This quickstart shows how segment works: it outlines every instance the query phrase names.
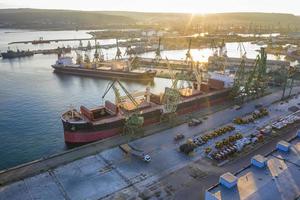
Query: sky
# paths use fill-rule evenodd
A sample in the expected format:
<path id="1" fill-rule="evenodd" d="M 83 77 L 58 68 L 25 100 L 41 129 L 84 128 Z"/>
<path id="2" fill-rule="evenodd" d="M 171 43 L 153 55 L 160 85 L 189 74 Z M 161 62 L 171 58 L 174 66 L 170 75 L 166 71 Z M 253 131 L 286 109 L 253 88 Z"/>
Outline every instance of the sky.
<path id="1" fill-rule="evenodd" d="M 109 10 L 120 11 L 129 11 L 152 12 L 183 12 L 204 14 L 209 13 L 234 12 L 261 12 L 288 13 L 300 15 L 300 0 L 71 0 L 0 0 L 0 9 L 5 8 L 33 8 L 56 9 L 88 10 L 101 11 Z"/>

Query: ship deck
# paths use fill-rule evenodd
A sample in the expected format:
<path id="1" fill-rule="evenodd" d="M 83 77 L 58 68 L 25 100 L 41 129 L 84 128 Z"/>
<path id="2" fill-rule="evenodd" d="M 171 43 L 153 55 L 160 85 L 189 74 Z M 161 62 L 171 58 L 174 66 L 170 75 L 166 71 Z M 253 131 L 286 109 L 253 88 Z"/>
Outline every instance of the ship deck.
<path id="1" fill-rule="evenodd" d="M 135 106 L 130 102 L 126 101 L 125 104 L 125 110 L 122 109 L 123 111 L 117 115 L 109 117 L 104 118 L 99 120 L 93 121 L 90 122 L 94 125 L 98 125 L 107 123 L 111 123 L 119 120 L 123 120 L 126 118 L 125 113 L 132 112 L 136 109 L 134 109 Z M 193 100 L 196 99 L 204 98 L 224 92 L 230 90 L 228 89 L 221 89 L 223 90 L 214 91 L 207 93 L 206 94 L 199 91 L 197 91 L 190 96 L 187 96 L 183 97 L 181 102 L 188 102 Z M 148 106 L 143 106 L 138 110 L 142 113 L 144 113 L 151 112 L 157 110 L 163 110 L 164 105 L 160 105 L 153 103 L 152 103 Z M 90 121 L 85 117 L 83 116 L 86 121 Z"/>

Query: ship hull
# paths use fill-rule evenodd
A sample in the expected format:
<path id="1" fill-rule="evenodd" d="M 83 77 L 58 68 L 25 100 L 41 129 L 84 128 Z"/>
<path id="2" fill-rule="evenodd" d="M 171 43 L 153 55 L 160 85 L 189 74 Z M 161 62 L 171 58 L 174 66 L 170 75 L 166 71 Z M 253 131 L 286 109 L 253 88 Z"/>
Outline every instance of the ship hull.
<path id="1" fill-rule="evenodd" d="M 83 144 L 84 144 L 104 139 L 119 135 L 123 133 L 125 121 L 126 120 L 120 119 L 108 123 L 95 125 L 87 124 L 72 124 L 63 120 L 62 120 L 64 127 L 64 135 L 65 143 L 70 145 Z M 160 121 L 160 112 L 162 112 L 158 109 L 159 110 L 153 110 L 153 111 L 142 114 L 144 118 L 144 126 L 146 126 L 157 123 Z"/>
<path id="2" fill-rule="evenodd" d="M 108 124 L 97 124 L 99 125 L 84 124 L 78 125 L 78 128 L 72 130 L 71 126 L 67 122 L 63 121 L 64 127 L 64 132 L 65 142 L 68 144 L 81 144 L 88 143 L 119 135 L 123 132 L 124 126 L 124 120 L 119 119 L 112 122 Z M 178 105 L 177 112 L 178 115 L 182 115 L 199 111 L 213 106 L 222 104 L 229 101 L 229 90 L 225 90 L 223 91 L 214 93 L 210 95 L 205 95 L 202 97 L 193 97 L 189 99 L 184 100 Z M 162 112 L 161 108 L 147 112 L 146 110 L 143 114 L 144 120 L 144 127 L 148 126 L 152 124 L 156 124 L 160 122 Z"/>
<path id="3" fill-rule="evenodd" d="M 91 69 L 76 67 L 62 67 L 53 65 L 52 67 L 54 68 L 54 72 L 59 73 L 75 75 L 81 76 L 85 76 L 98 78 L 113 79 L 118 79 L 136 81 L 153 81 L 156 74 L 156 72 L 155 71 L 140 73 L 133 72 L 119 71 L 102 70 L 96 69 Z"/>
<path id="4" fill-rule="evenodd" d="M 30 57 L 34 55 L 32 52 L 20 53 L 14 52 L 16 53 L 1 53 L 2 58 L 5 59 L 10 59 L 19 58 L 26 57 Z"/>

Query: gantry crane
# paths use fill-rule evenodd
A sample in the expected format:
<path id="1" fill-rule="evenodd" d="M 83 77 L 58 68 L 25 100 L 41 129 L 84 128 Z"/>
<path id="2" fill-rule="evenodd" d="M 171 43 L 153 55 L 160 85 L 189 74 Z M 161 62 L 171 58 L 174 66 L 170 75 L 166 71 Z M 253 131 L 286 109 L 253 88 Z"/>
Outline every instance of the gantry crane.
<path id="1" fill-rule="evenodd" d="M 236 70 L 234 78 L 234 82 L 231 94 L 233 98 L 238 102 L 235 103 L 239 104 L 243 103 L 246 93 L 246 85 L 245 87 L 246 81 L 246 74 L 245 70 L 246 56 L 247 53 L 245 48 L 242 42 L 241 41 L 238 45 L 237 49 L 240 53 L 241 63 L 237 70 Z"/>
<path id="2" fill-rule="evenodd" d="M 110 90 L 111 89 L 113 89 L 115 96 L 115 103 L 117 107 L 117 113 L 119 113 L 121 108 L 123 108 L 123 100 L 120 94 L 119 90 L 116 86 L 117 83 L 119 86 L 123 91 L 126 95 L 126 96 L 131 102 L 134 106 L 134 111 L 132 112 L 125 112 L 126 116 L 127 115 L 125 120 L 124 127 L 124 133 L 133 136 L 138 133 L 140 132 L 144 122 L 144 119 L 138 111 L 137 109 L 139 106 L 139 104 L 131 94 L 123 85 L 119 80 L 112 80 L 114 81 L 110 82 L 104 93 L 102 97 L 102 99 L 104 99 L 106 95 Z"/>
<path id="3" fill-rule="evenodd" d="M 190 51 L 191 51 L 192 38 L 189 39 L 188 49 L 186 55 L 186 57 L 185 62 L 188 63 L 192 62 L 193 61 L 192 56 Z"/>
<path id="4" fill-rule="evenodd" d="M 256 97 L 264 95 L 268 83 L 268 79 L 266 69 L 267 68 L 266 63 L 267 59 L 267 55 L 263 47 L 262 49 L 261 47 L 260 54 L 259 56 L 258 54 L 254 66 L 251 72 L 245 85 L 245 92 L 248 98 L 249 97 Z"/>
<path id="5" fill-rule="evenodd" d="M 238 50 L 240 54 L 240 58 L 242 59 L 246 59 L 246 55 L 247 53 L 243 43 L 241 42 L 239 42 L 237 49 Z"/>
<path id="6" fill-rule="evenodd" d="M 93 65 L 94 63 L 96 67 L 99 63 L 100 63 L 104 61 L 104 56 L 101 50 L 100 45 L 95 38 L 95 51 L 93 61 Z"/>
<path id="7" fill-rule="evenodd" d="M 237 100 L 237 103 L 243 103 L 245 94 L 245 59 L 241 59 L 241 63 L 238 69 L 236 70 L 234 78 L 234 83 L 233 85 L 231 94 L 234 99 Z"/>
<path id="8" fill-rule="evenodd" d="M 284 80 L 283 85 L 283 91 L 281 99 L 283 100 L 285 97 L 285 93 L 287 88 L 289 88 L 289 92 L 288 97 L 290 97 L 292 92 L 292 90 L 294 86 L 294 81 L 296 73 L 296 72 L 295 68 L 290 66 L 288 69 L 283 69 L 283 71 L 282 75 Z"/>
<path id="9" fill-rule="evenodd" d="M 116 60 L 122 59 L 122 53 L 119 47 L 119 42 L 117 38 L 116 40 L 117 50 L 116 54 L 115 59 Z"/>
<path id="10" fill-rule="evenodd" d="M 180 100 L 180 94 L 177 87 L 178 80 L 168 60 L 168 58 L 166 58 L 169 72 L 172 81 L 172 85 L 171 88 L 166 88 L 162 99 L 163 103 L 163 113 L 161 117 L 161 121 L 164 121 L 173 122 L 176 117 L 176 113 L 178 104 Z"/>
<path id="11" fill-rule="evenodd" d="M 132 45 L 128 45 L 124 54 L 124 56 L 128 55 L 130 59 L 131 57 L 132 59 L 132 56 L 136 55 L 136 54 L 135 50 L 130 46 Z"/>
<path id="12" fill-rule="evenodd" d="M 83 59 L 82 52 L 75 51 L 76 53 L 76 64 L 82 65 L 81 64 L 83 63 Z"/>
<path id="13" fill-rule="evenodd" d="M 158 61 L 162 59 L 161 54 L 161 39 L 159 36 L 158 45 L 158 46 L 155 52 L 155 60 Z"/>
<path id="14" fill-rule="evenodd" d="M 196 65 L 193 63 L 192 67 L 196 81 L 197 85 L 197 86 L 196 88 L 194 83 L 194 89 L 200 90 L 201 89 L 201 85 L 203 81 L 204 77 L 203 79 L 203 67 L 201 64 L 199 69 L 199 63 L 198 61 Z"/>
<path id="15" fill-rule="evenodd" d="M 215 40 L 213 39 L 211 43 L 211 48 L 213 52 L 214 62 L 213 64 L 216 65 L 219 70 L 224 74 L 225 74 L 225 70 L 227 65 L 227 52 L 226 47 L 225 40 L 223 39 L 221 44 L 216 44 Z"/>

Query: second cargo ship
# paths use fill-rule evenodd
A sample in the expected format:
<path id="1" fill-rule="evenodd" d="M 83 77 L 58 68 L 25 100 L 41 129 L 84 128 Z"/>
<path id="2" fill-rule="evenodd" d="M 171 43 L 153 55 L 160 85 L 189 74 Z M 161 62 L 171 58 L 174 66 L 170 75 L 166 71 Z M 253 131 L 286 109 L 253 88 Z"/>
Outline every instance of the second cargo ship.
<path id="1" fill-rule="evenodd" d="M 63 56 L 63 57 L 59 55 L 59 58 L 53 66 L 55 72 L 60 73 L 76 75 L 84 76 L 95 77 L 110 79 L 120 79 L 127 80 L 144 82 L 148 82 L 153 81 L 156 75 L 156 71 L 151 69 L 147 70 L 136 69 L 132 67 L 132 61 L 120 60 L 114 60 L 106 61 L 98 56 L 97 51 L 92 62 L 86 54 L 83 60 L 81 55 L 77 55 L 76 63 L 73 63 L 73 57 Z"/>

